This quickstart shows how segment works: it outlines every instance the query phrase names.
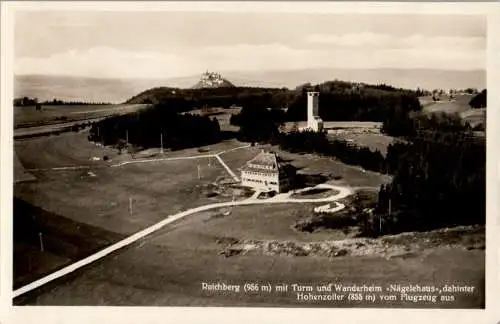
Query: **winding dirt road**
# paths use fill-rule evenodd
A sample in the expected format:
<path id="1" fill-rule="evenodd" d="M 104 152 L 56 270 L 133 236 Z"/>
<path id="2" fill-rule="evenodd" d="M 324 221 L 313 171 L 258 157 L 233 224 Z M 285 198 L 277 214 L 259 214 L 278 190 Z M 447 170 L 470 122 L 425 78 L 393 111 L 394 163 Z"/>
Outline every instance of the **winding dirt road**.
<path id="1" fill-rule="evenodd" d="M 330 196 L 316 199 L 310 198 L 299 199 L 297 198 L 291 198 L 292 192 L 279 194 L 271 198 L 265 199 L 258 199 L 256 194 L 244 200 L 216 203 L 210 204 L 192 208 L 182 212 L 168 216 L 161 221 L 138 232 L 98 252 L 48 275 L 16 290 L 12 293 L 14 298 L 22 295 L 94 262 L 153 233 L 167 225 L 187 216 L 197 213 L 214 209 L 229 207 L 249 205 L 274 204 L 293 203 L 314 203 L 333 202 L 347 197 L 353 193 L 351 189 L 347 187 L 336 186 L 328 184 L 321 184 L 315 187 L 308 188 L 300 191 L 305 191 L 313 189 L 331 189 L 337 192 Z M 205 158 L 209 156 L 215 157 L 224 167 L 229 174 L 236 180 L 238 179 L 234 172 L 225 164 L 220 156 L 228 151 L 224 151 L 216 154 L 174 158 L 152 159 L 122 162 L 109 167 L 119 167 L 127 164 L 136 163 L 142 163 L 186 159 Z M 70 167 L 54 168 L 54 170 L 69 169 L 74 169 L 75 165 Z M 342 204 L 337 205 L 336 212 L 346 207 Z M 230 150 L 241 149 L 250 146 L 246 145 Z"/>

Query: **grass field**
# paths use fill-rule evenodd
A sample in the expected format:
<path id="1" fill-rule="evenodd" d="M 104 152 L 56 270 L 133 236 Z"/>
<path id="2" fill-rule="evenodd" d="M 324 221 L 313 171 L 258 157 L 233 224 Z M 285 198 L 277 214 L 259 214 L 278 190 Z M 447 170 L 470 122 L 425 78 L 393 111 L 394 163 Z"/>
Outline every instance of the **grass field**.
<path id="1" fill-rule="evenodd" d="M 486 108 L 481 108 L 479 109 L 472 109 L 461 113 L 461 117 L 465 120 L 473 127 L 480 124 L 486 125 Z"/>
<path id="2" fill-rule="evenodd" d="M 385 155 L 387 151 L 387 147 L 395 141 L 393 137 L 382 134 L 381 130 L 382 123 L 378 122 L 341 121 L 328 121 L 323 124 L 328 134 L 328 138 L 335 140 L 342 140 L 362 147 L 366 147 L 372 150 L 377 150 Z M 298 125 L 299 129 L 307 127 L 307 122 L 299 122 Z M 293 127 L 294 123 L 289 122 L 285 124 L 285 128 L 289 130 Z"/>
<path id="3" fill-rule="evenodd" d="M 81 223 L 74 222 L 69 218 L 56 215 L 34 206 L 19 199 L 14 199 L 14 237 L 15 241 L 14 250 L 13 270 L 15 274 L 14 281 L 14 287 L 16 288 L 29 283 L 38 278 L 47 275 L 56 269 L 74 262 L 124 237 L 115 233 Z"/>
<path id="4" fill-rule="evenodd" d="M 46 232 L 44 240 L 55 242 L 41 254 L 37 234 L 31 234 L 28 245 L 22 241 L 16 241 L 14 253 L 15 263 L 15 285 L 25 284 L 40 276 L 81 258 L 96 250 L 96 246 L 103 248 L 103 244 L 98 244 L 100 232 L 110 233 L 107 243 L 114 242 L 125 235 L 130 235 L 172 214 L 189 208 L 214 202 L 231 200 L 231 194 L 220 190 L 214 193 L 214 182 L 228 177 L 227 172 L 213 159 L 208 167 L 208 159 L 131 164 L 113 168 L 108 167 L 113 163 L 126 160 L 134 161 L 128 154 L 118 155 L 114 149 L 98 147 L 87 141 L 85 132 L 16 141 L 15 146 L 19 158 L 14 171 L 16 179 L 21 180 L 14 187 L 14 195 L 18 206 L 25 206 L 15 210 L 14 217 L 22 219 L 27 213 L 39 218 L 46 225 L 40 225 L 40 231 Z M 190 149 L 185 152 L 166 153 L 167 156 L 201 155 L 196 149 Z M 93 228 L 96 230 L 87 230 L 88 239 L 96 244 L 90 244 L 81 238 L 77 229 Z M 215 150 L 234 148 L 236 143 L 221 143 Z M 73 165 L 87 167 L 82 169 L 48 170 Z M 200 165 L 201 179 L 198 179 L 197 164 Z M 110 156 L 110 160 L 106 161 L 101 160 L 104 155 Z M 91 157 L 102 157 L 97 162 Z M 75 255 L 75 249 L 83 251 Z M 130 199 L 132 199 L 132 210 L 130 210 Z M 59 250 L 53 247 L 59 245 Z"/>
<path id="5" fill-rule="evenodd" d="M 238 131 L 239 127 L 230 124 L 230 119 L 232 115 L 237 114 L 242 110 L 239 108 L 211 108 L 211 109 L 204 111 L 200 109 L 193 110 L 188 113 L 201 115 L 203 116 L 207 116 L 211 118 L 216 118 L 218 121 L 222 131 Z"/>
<path id="6" fill-rule="evenodd" d="M 434 112 L 461 113 L 470 110 L 469 101 L 474 97 L 470 95 L 456 95 L 454 99 L 450 100 L 447 95 L 439 96 L 440 100 L 438 101 L 433 101 L 432 96 L 420 97 L 419 99 L 424 109 L 424 111 L 432 113 Z"/>
<path id="7" fill-rule="evenodd" d="M 389 306 L 400 307 L 449 307 L 453 308 L 468 307 L 479 308 L 484 306 L 484 251 L 441 248 L 426 251 L 410 257 L 389 259 L 378 257 L 298 257 L 255 255 L 251 254 L 226 257 L 219 255 L 220 247 L 216 240 L 222 236 L 254 238 L 278 237 L 282 239 L 321 239 L 325 234 L 307 234 L 295 232 L 287 226 L 295 217 L 284 218 L 279 206 L 272 206 L 259 209 L 239 210 L 226 217 L 214 218 L 207 213 L 195 215 L 155 234 L 151 237 L 98 263 L 80 271 L 56 284 L 51 284 L 30 295 L 17 300 L 15 304 L 48 305 L 206 306 L 269 306 L 302 307 L 307 306 L 336 307 L 354 306 L 373 307 Z M 384 304 L 360 302 L 298 302 L 294 293 L 250 293 L 210 292 L 201 290 L 201 282 L 219 282 L 242 285 L 249 282 L 264 284 L 315 284 L 332 282 L 385 285 L 394 284 L 440 284 L 458 282 L 475 286 L 478 291 L 470 296 L 457 295 L 455 303 L 442 303 L 432 304 L 393 302 Z"/>
<path id="8" fill-rule="evenodd" d="M 53 106 L 47 105 L 43 105 L 41 111 L 36 111 L 34 107 L 30 106 L 24 107 L 14 107 L 14 128 L 37 126 L 51 124 L 105 117 L 115 114 L 123 114 L 136 111 L 147 106 L 145 105 L 136 105 L 118 104 L 116 105 L 59 105 Z"/>
<path id="9" fill-rule="evenodd" d="M 330 180 L 330 182 L 342 185 L 346 185 L 352 187 L 368 187 L 379 188 L 381 184 L 387 183 L 391 181 L 391 177 L 387 175 L 382 174 L 365 170 L 360 167 L 348 165 L 329 157 L 319 157 L 313 154 L 306 154 L 292 153 L 280 150 L 277 146 L 264 145 L 258 147 L 268 150 L 272 150 L 276 152 L 286 161 L 299 168 L 298 172 L 304 174 L 322 174 L 332 179 L 336 178 L 337 180 Z"/>
<path id="10" fill-rule="evenodd" d="M 15 196 L 37 206 L 45 207 L 49 211 L 60 215 L 64 215 L 76 221 L 103 228 L 120 234 L 131 234 L 168 216 L 185 209 L 221 200 L 231 200 L 227 197 L 208 197 L 203 193 L 208 191 L 205 187 L 216 181 L 219 176 L 224 175 L 225 169 L 215 164 L 209 168 L 207 159 L 199 161 L 205 165 L 202 169 L 202 180 L 197 180 L 197 162 L 193 160 L 185 161 L 175 161 L 127 165 L 117 168 L 103 168 L 87 170 L 65 170 L 32 172 L 38 178 L 38 182 L 20 183 L 14 187 Z M 130 199 L 132 199 L 132 214 L 129 209 Z"/>
<path id="11" fill-rule="evenodd" d="M 26 181 L 34 180 L 36 179 L 30 172 L 26 171 L 24 167 L 19 160 L 16 153 L 15 155 L 14 153 L 13 160 L 13 169 L 14 183 L 16 183 Z"/>
<path id="12" fill-rule="evenodd" d="M 88 132 L 70 132 L 55 136 L 47 136 L 29 139 L 17 140 L 14 143 L 14 149 L 22 165 L 27 169 L 43 169 L 76 165 L 99 166 L 110 164 L 102 160 L 106 155 L 112 160 L 118 157 L 118 153 L 114 149 L 99 147 L 87 140 Z M 94 156 L 101 160 L 93 160 Z"/>
<path id="13" fill-rule="evenodd" d="M 466 121 L 473 127 L 474 127 L 480 124 L 486 125 L 486 108 L 476 109 L 472 109 L 469 105 L 469 101 L 474 97 L 471 95 L 464 95 L 456 95 L 455 99 L 450 101 L 447 96 L 442 96 L 440 101 L 433 102 L 432 97 L 421 97 L 419 99 L 424 108 L 423 111 L 430 113 L 437 113 L 441 112 L 453 114 L 457 114 Z M 484 136 L 484 134 L 479 134 L 479 136 Z"/>
<path id="14" fill-rule="evenodd" d="M 326 258 L 317 256 L 295 257 L 252 254 L 227 257 L 221 255 L 220 239 L 267 240 L 292 240 L 302 242 L 345 239 L 346 235 L 339 228 L 309 233 L 295 230 L 292 225 L 310 214 L 314 204 L 235 206 L 226 217 L 217 210 L 191 215 L 105 258 L 15 300 L 15 304 L 49 305 L 225 306 L 306 306 L 290 293 L 266 295 L 203 292 L 200 288 L 202 282 L 220 281 L 241 284 L 245 282 L 303 284 L 330 281 L 364 284 L 459 282 L 475 285 L 481 291 L 470 298 L 460 297 L 456 303 L 428 307 L 482 307 L 484 303 L 484 251 L 452 248 L 435 248 L 404 258 L 388 259 L 378 256 Z M 223 191 L 213 196 L 214 183 L 229 177 L 225 169 L 213 160 L 208 167 L 208 159 L 129 164 L 119 167 L 106 167 L 112 163 L 135 160 L 130 154 L 119 155 L 112 149 L 99 147 L 87 142 L 85 132 L 16 141 L 15 148 L 20 162 L 28 169 L 41 169 L 71 165 L 85 165 L 88 169 L 74 170 L 49 170 L 30 171 L 38 180 L 18 183 L 14 187 L 14 197 L 27 203 L 31 208 L 53 220 L 44 224 L 63 237 L 53 236 L 71 251 L 79 251 L 81 246 L 95 246 L 82 239 L 105 243 L 135 232 L 181 210 L 214 202 L 231 200 L 231 194 Z M 380 184 L 390 181 L 389 177 L 344 164 L 336 160 L 305 154 L 291 154 L 267 145 L 229 151 L 220 156 L 238 175 L 237 169 L 263 149 L 273 150 L 306 173 L 321 173 L 341 177 L 334 183 L 357 187 L 379 188 Z M 74 260 L 80 253 L 57 253 L 49 251 L 40 257 L 35 241 L 30 244 L 18 244 L 14 252 L 22 256 L 15 274 L 19 283 L 27 280 L 26 273 L 33 268 L 33 260 L 43 260 L 35 273 L 39 275 Z M 205 147 L 203 151 L 214 153 L 232 149 L 244 144 L 236 141 L 227 141 Z M 197 148 L 164 153 L 166 157 L 190 156 L 204 154 Z M 377 306 L 373 304 L 316 303 L 307 306 Z M 385 306 L 423 307 L 414 303 L 394 303 Z M 91 157 L 109 155 L 110 161 L 94 161 Z M 135 157 L 156 155 L 154 148 Z M 197 165 L 201 166 L 201 180 L 197 176 Z M 68 220 L 56 221 L 59 216 Z"/>

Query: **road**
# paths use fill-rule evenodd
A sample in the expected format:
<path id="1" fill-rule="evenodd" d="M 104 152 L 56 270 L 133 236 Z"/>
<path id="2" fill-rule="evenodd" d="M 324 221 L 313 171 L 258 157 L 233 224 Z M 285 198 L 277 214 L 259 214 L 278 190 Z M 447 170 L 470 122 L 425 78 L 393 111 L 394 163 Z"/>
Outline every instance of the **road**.
<path id="1" fill-rule="evenodd" d="M 303 199 L 291 198 L 292 192 L 279 194 L 271 198 L 265 199 L 258 199 L 256 194 L 244 200 L 216 203 L 210 204 L 192 208 L 182 212 L 168 216 L 161 221 L 134 234 L 104 249 L 81 260 L 65 267 L 14 291 L 13 298 L 20 296 L 46 284 L 73 272 L 102 258 L 143 238 L 180 219 L 193 214 L 214 209 L 229 207 L 249 205 L 272 204 L 295 203 L 312 203 L 333 202 L 345 198 L 353 193 L 350 188 L 325 184 L 321 184 L 317 186 L 309 188 L 309 190 L 318 188 L 335 190 L 337 193 L 327 197 L 315 199 L 310 198 Z M 209 156 L 215 156 L 233 178 L 238 179 L 233 171 L 225 164 L 220 156 L 230 150 L 215 154 L 173 158 L 152 159 L 122 162 L 110 167 L 118 167 L 132 163 L 142 163 L 186 159 L 205 158 Z M 231 150 L 240 149 L 250 146 L 246 145 Z M 341 210 L 344 206 L 339 204 L 337 211 Z M 77 166 L 72 166 L 65 169 L 77 168 Z M 64 169 L 64 168 L 54 168 L 54 170 Z"/>
<path id="2" fill-rule="evenodd" d="M 19 139 L 23 138 L 44 135 L 48 135 L 53 133 L 67 130 L 76 125 L 98 122 L 108 117 L 101 117 L 99 118 L 94 118 L 68 122 L 39 126 L 27 127 L 19 128 L 14 130 L 14 139 Z"/>

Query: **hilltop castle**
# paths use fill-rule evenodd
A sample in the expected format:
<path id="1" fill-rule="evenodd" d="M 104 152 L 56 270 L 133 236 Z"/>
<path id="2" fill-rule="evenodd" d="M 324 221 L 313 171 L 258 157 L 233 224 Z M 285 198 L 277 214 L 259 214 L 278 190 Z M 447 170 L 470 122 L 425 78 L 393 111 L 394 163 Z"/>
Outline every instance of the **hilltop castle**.
<path id="1" fill-rule="evenodd" d="M 221 74 L 216 72 L 211 72 L 207 71 L 201 75 L 200 79 L 196 85 L 193 88 L 197 89 L 202 88 L 209 88 L 230 87 L 235 87 L 232 83 L 227 80 L 223 78 Z"/>

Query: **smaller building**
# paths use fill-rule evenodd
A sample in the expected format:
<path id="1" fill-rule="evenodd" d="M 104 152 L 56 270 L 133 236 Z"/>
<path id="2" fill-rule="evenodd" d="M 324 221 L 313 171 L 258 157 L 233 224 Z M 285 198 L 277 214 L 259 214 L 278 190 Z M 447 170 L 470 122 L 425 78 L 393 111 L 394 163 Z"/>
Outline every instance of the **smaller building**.
<path id="1" fill-rule="evenodd" d="M 253 188 L 264 191 L 274 191 L 277 193 L 286 192 L 294 185 L 296 173 L 296 168 L 290 164 L 286 163 L 275 153 L 262 151 L 254 158 L 246 163 L 241 169 L 241 184 L 244 186 Z"/>

